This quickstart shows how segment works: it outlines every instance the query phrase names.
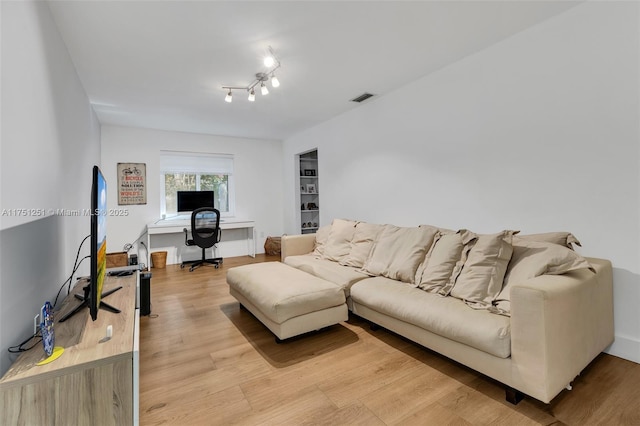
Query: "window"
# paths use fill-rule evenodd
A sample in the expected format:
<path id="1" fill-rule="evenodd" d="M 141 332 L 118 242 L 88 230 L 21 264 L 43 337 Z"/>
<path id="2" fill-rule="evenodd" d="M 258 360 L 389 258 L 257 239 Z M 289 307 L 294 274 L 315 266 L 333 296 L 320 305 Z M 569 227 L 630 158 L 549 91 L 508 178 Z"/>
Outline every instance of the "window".
<path id="1" fill-rule="evenodd" d="M 221 154 L 209 154 L 185 152 L 162 151 L 160 157 L 161 180 L 160 185 L 161 213 L 169 216 L 177 214 L 176 191 L 187 190 L 214 190 L 214 205 L 220 212 L 222 216 L 233 216 L 235 212 L 235 202 L 233 178 L 233 156 Z"/>

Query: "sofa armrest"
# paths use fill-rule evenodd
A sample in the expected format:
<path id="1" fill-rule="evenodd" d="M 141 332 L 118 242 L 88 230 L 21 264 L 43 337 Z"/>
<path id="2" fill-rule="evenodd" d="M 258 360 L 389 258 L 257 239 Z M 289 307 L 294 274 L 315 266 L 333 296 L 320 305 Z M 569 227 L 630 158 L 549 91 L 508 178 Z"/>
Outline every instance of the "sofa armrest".
<path id="1" fill-rule="evenodd" d="M 315 233 L 310 234 L 292 235 L 283 235 L 281 241 L 281 261 L 283 261 L 287 256 L 300 255 L 311 253 L 315 247 Z"/>
<path id="2" fill-rule="evenodd" d="M 561 275 L 544 275 L 515 285 L 511 291 L 512 376 L 516 382 L 522 382 L 530 395 L 547 403 L 564 388 L 602 351 L 614 340 L 613 318 L 613 291 L 611 262 L 600 259 L 588 259 L 596 271 L 580 270 Z"/>

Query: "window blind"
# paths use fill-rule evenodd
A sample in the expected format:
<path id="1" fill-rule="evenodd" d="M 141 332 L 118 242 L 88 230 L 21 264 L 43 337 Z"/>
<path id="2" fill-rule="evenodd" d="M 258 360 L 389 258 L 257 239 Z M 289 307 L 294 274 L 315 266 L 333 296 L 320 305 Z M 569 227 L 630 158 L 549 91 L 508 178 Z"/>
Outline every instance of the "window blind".
<path id="1" fill-rule="evenodd" d="M 220 174 L 233 175 L 233 155 L 227 154 L 214 154 L 189 152 L 161 151 L 160 156 L 160 171 L 162 174 L 171 173 L 187 173 L 210 174 Z"/>

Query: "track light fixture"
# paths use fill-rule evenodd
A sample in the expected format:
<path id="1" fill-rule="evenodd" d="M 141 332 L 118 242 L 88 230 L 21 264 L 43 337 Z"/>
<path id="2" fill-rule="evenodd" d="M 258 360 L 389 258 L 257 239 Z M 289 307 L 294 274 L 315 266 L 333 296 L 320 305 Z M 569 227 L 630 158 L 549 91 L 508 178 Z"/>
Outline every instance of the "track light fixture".
<path id="1" fill-rule="evenodd" d="M 250 84 L 245 87 L 233 86 L 222 86 L 227 92 L 225 99 L 226 102 L 231 103 L 232 101 L 232 90 L 245 90 L 249 92 L 248 101 L 255 102 L 255 88 L 259 83 L 262 96 L 269 94 L 266 84 L 267 81 L 271 80 L 272 87 L 276 88 L 280 86 L 280 82 L 275 75 L 275 71 L 282 65 L 275 55 L 271 47 L 268 47 L 269 55 L 264 60 L 264 64 L 267 68 L 267 70 L 263 72 L 259 72 L 255 74 L 255 79 Z"/>

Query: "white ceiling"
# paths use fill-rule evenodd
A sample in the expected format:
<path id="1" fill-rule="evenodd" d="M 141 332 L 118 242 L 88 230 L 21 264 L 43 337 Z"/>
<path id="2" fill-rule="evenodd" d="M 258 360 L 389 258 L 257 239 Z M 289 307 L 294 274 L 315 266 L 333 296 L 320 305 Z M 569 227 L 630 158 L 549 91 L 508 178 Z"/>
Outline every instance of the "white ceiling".
<path id="1" fill-rule="evenodd" d="M 578 3 L 562 1 L 469 1 L 415 1 L 411 2 L 377 1 L 256 1 L 66 1 L 50 0 L 50 8 L 85 89 L 101 123 L 107 124 L 255 138 L 283 139 L 358 106 L 349 100 L 366 91 L 381 96 L 564 11 Z M 257 93 L 255 102 L 249 103 L 245 93 L 236 92 L 232 104 L 224 102 L 225 91 L 220 86 L 246 86 L 264 67 L 261 62 L 268 46 L 272 46 L 283 65 L 277 74 L 282 85 L 265 97 Z"/>

